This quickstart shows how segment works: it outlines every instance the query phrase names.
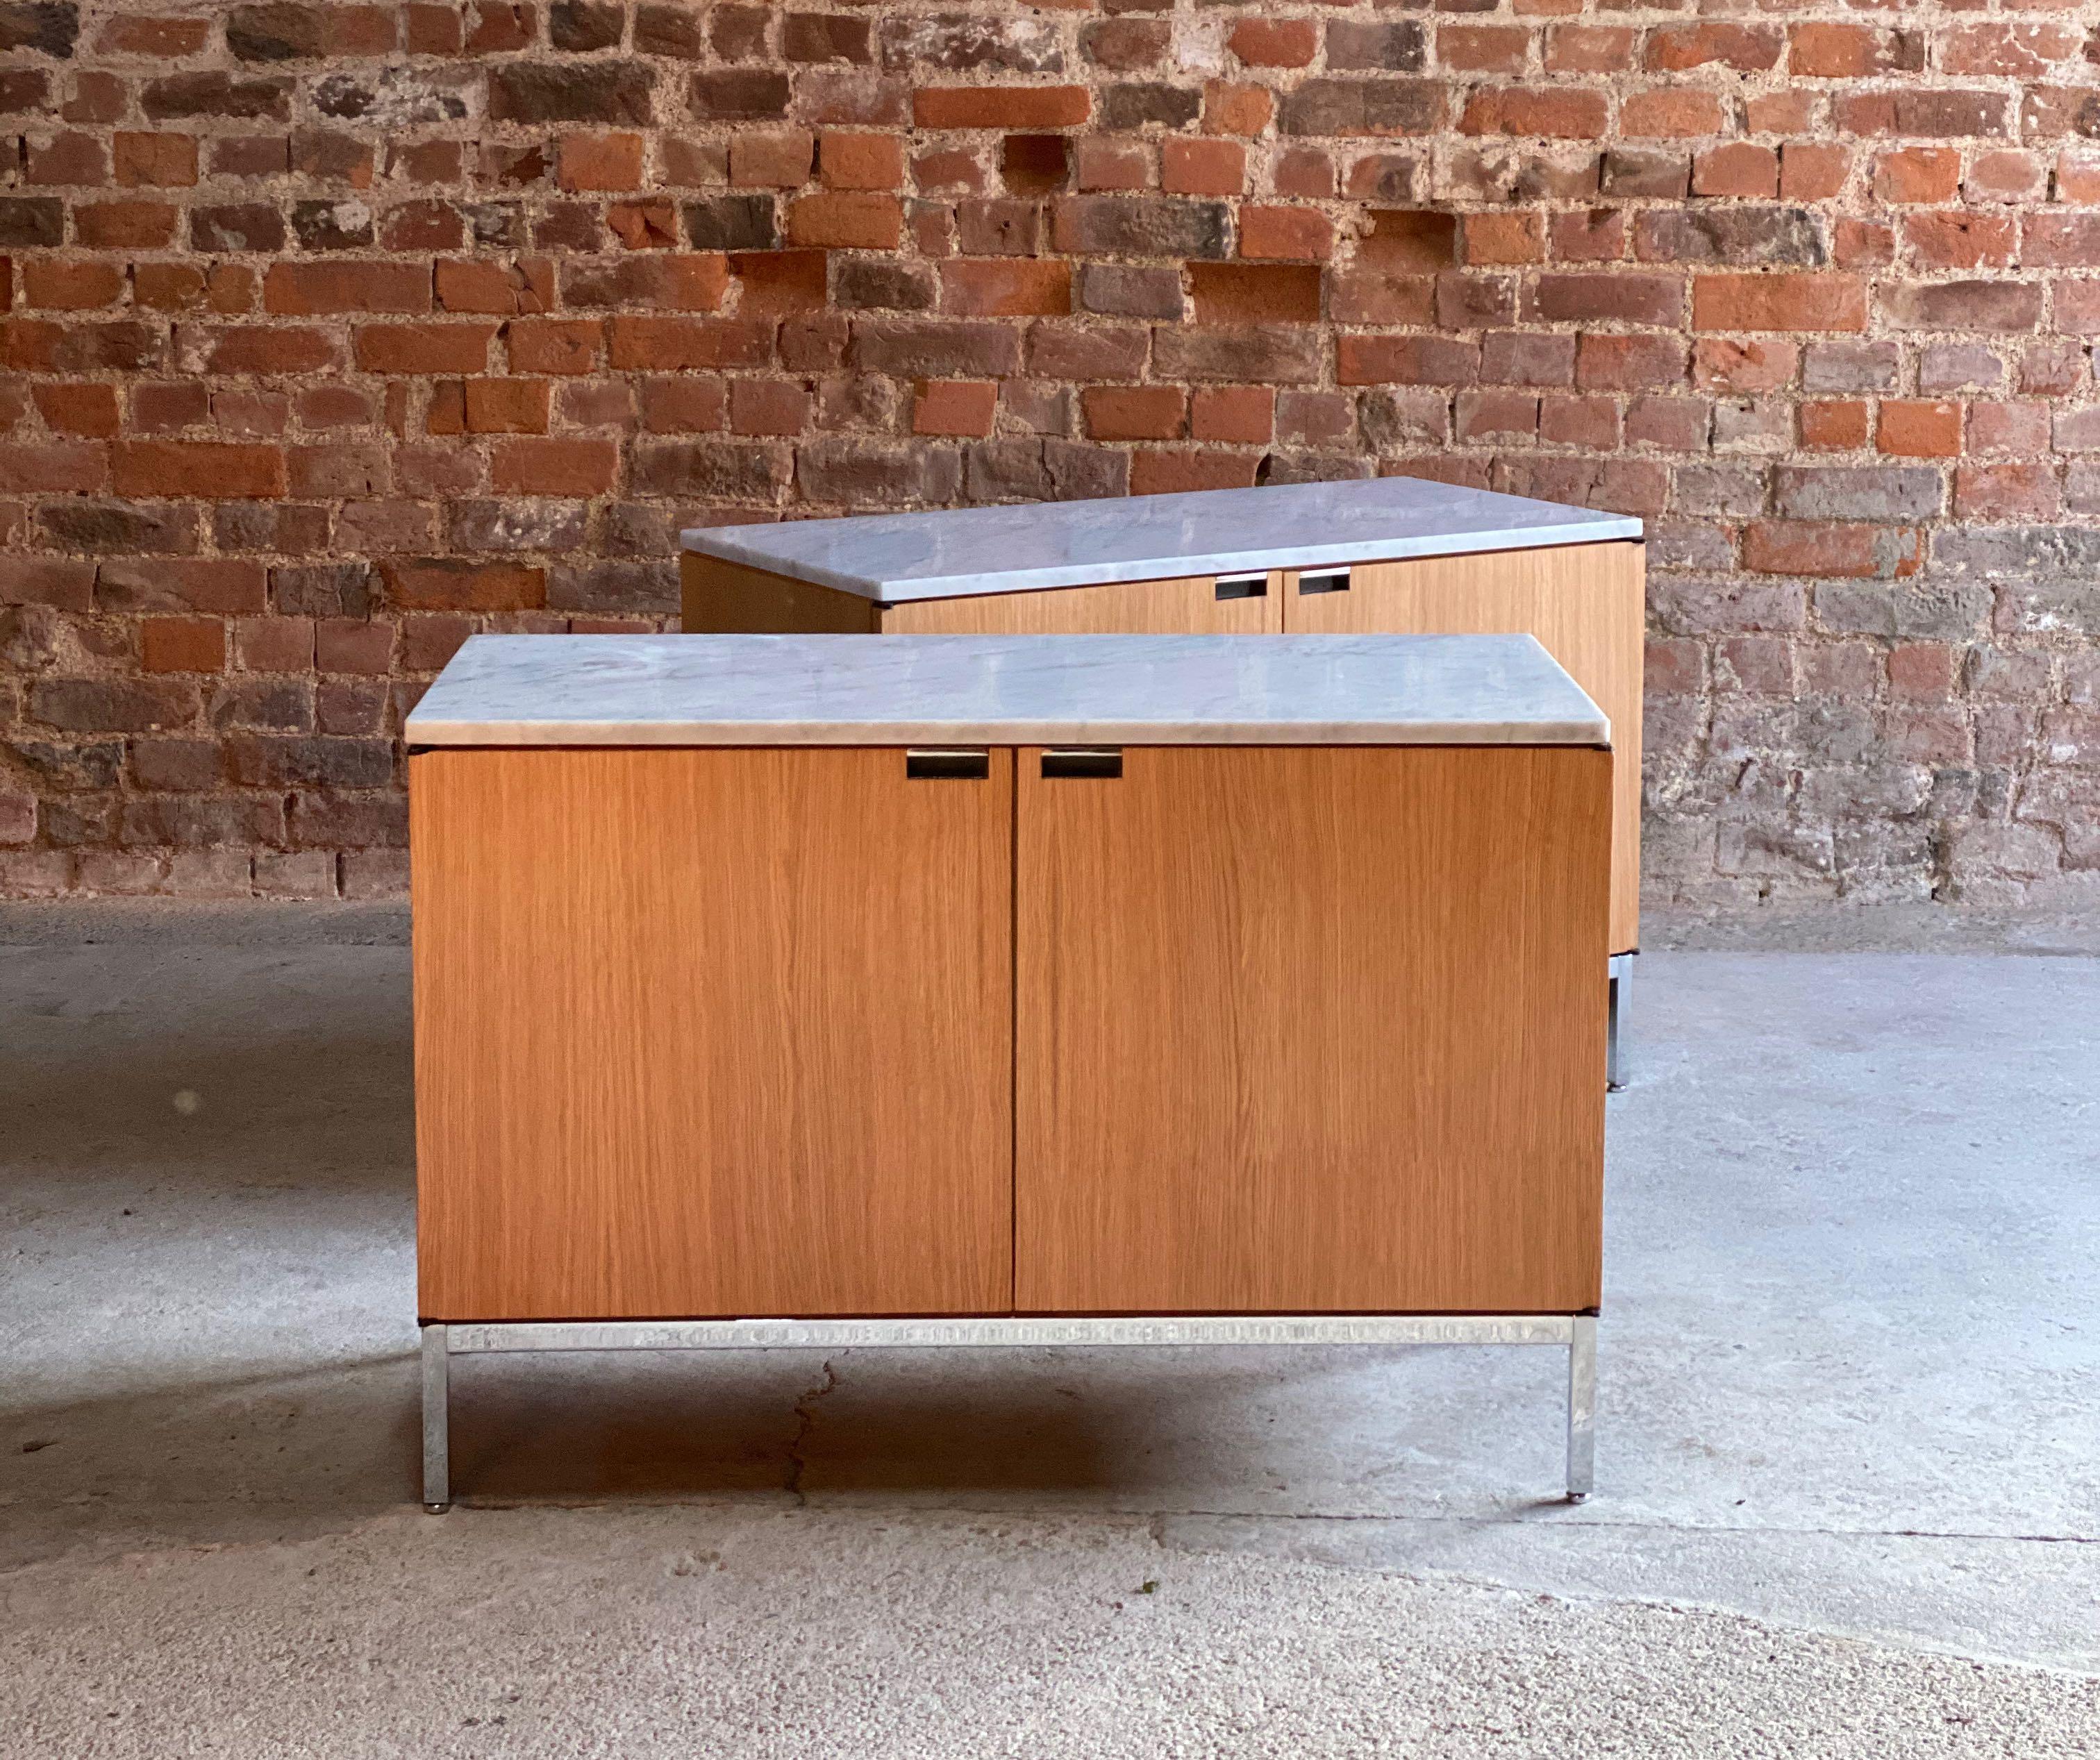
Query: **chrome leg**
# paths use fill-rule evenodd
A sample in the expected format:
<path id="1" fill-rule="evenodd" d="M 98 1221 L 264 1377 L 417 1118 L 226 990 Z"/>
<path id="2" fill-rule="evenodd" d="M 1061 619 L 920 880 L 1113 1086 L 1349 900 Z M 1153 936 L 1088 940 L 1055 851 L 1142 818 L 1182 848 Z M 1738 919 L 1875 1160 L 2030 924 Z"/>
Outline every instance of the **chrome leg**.
<path id="1" fill-rule="evenodd" d="M 1573 1316 L 1573 1330 L 1569 1346 L 1568 1401 L 1567 1438 L 1567 1485 L 1569 1502 L 1584 1502 L 1594 1489 L 1597 1317 L 1592 1314 Z"/>
<path id="2" fill-rule="evenodd" d="M 1621 1051 L 1620 1028 L 1622 1012 L 1626 1004 L 1633 955 L 1624 954 L 1610 957 L 1608 963 L 1608 1092 L 1620 1092 L 1625 1086 Z"/>
<path id="3" fill-rule="evenodd" d="M 422 1409 L 422 1500 L 426 1511 L 440 1514 L 450 1506 L 448 1458 L 448 1328 L 443 1324 L 427 1324 L 421 1329 Z"/>

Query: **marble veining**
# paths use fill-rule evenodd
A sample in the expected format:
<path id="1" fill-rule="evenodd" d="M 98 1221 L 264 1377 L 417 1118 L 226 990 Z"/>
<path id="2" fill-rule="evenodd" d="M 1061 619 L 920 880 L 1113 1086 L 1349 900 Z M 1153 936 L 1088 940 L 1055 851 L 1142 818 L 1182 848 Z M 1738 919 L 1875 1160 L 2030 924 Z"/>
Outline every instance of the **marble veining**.
<path id="1" fill-rule="evenodd" d="M 406 721 L 411 746 L 1318 743 L 1608 744 L 1607 717 L 1530 635 L 1206 636 L 475 635 L 460 650 Z"/>
<path id="2" fill-rule="evenodd" d="M 697 528 L 682 534 L 686 549 L 888 602 L 1274 568 L 1337 567 L 1349 563 L 1630 539 L 1643 536 L 1639 518 L 1412 478 L 1396 477 L 1255 488 Z"/>

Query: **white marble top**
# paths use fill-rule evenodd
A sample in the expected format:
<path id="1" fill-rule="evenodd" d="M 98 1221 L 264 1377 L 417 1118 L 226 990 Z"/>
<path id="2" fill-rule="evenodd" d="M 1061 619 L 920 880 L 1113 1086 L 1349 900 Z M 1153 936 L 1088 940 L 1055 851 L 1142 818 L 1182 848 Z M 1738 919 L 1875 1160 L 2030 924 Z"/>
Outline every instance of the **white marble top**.
<path id="1" fill-rule="evenodd" d="M 1643 524 L 1635 518 L 1404 477 L 1221 491 L 697 528 L 682 533 L 684 549 L 888 602 L 1277 568 L 1321 568 L 1357 562 L 1640 538 Z"/>
<path id="2" fill-rule="evenodd" d="M 461 649 L 406 721 L 411 746 L 1467 743 L 1605 745 L 1607 718 L 1531 636 L 1234 636 L 475 635 Z"/>

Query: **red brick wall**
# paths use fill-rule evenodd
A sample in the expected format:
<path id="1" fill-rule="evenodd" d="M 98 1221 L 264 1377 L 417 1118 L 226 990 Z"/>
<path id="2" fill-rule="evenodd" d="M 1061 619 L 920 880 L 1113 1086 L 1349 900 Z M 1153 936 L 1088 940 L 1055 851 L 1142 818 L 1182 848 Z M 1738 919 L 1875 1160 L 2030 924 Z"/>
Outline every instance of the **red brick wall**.
<path id="1" fill-rule="evenodd" d="M 681 522 L 1412 471 L 1636 512 L 1652 520 L 1649 877 L 1661 897 L 1732 903 L 1764 895 L 2058 898 L 2100 869 L 2100 416 L 2087 346 L 2100 316 L 2100 82 L 2085 7 L 1615 6 L 1582 0 L 1222 6 L 1185 0 L 704 6 L 682 0 L 214 5 L 179 0 L 0 0 L 6 310 L 0 336 L 0 892 L 389 893 L 403 882 L 400 714 L 469 629 L 651 628 L 671 615 Z"/>

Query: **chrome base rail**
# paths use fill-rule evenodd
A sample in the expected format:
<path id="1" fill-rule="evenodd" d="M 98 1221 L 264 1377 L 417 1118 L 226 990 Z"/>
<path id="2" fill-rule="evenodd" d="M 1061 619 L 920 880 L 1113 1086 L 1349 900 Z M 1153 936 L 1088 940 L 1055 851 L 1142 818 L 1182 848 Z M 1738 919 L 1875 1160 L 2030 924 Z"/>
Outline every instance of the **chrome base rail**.
<path id="1" fill-rule="evenodd" d="M 1410 1344 L 1563 1345 L 1569 1352 L 1566 1493 L 1572 1502 L 1586 1499 L 1594 1485 L 1596 1318 L 1593 1314 L 1475 1316 L 986 1317 L 849 1319 L 769 1318 L 676 1321 L 427 1323 L 421 1327 L 424 1506 L 435 1514 L 450 1506 L 448 1363 L 452 1355 L 514 1352 L 690 1349 L 1105 1346 Z"/>

